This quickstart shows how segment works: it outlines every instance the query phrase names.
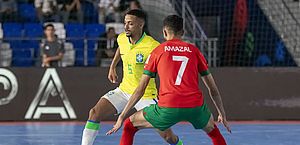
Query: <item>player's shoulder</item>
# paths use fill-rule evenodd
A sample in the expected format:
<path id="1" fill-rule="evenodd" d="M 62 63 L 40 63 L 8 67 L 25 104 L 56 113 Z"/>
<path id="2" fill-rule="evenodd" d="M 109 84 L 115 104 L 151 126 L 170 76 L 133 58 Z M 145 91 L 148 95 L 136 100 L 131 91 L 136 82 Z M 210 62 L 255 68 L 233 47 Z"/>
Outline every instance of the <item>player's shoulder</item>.
<path id="1" fill-rule="evenodd" d="M 117 41 L 121 41 L 122 40 L 127 39 L 126 33 L 124 32 L 123 32 L 119 34 L 117 38 Z"/>
<path id="2" fill-rule="evenodd" d="M 149 52 L 149 53 L 153 51 L 154 49 L 160 45 L 160 43 L 152 37 L 144 33 L 143 36 L 142 41 L 140 45 L 147 49 Z"/>
<path id="3" fill-rule="evenodd" d="M 150 36 L 146 34 L 145 35 L 145 39 L 150 42 L 160 43 L 158 41 L 151 36 Z"/>
<path id="4" fill-rule="evenodd" d="M 181 44 L 189 48 L 192 52 L 200 52 L 201 53 L 199 48 L 194 44 L 190 42 L 185 41 L 181 41 Z M 196 54 L 197 54 L 198 53 L 196 53 Z"/>
<path id="5" fill-rule="evenodd" d="M 161 44 L 155 39 L 153 37 L 146 34 L 145 33 L 145 37 L 144 40 L 145 38 L 145 43 L 149 43 L 147 44 L 150 45 L 153 47 L 155 47 L 153 49 L 158 46 Z"/>
<path id="6" fill-rule="evenodd" d="M 162 54 L 164 51 L 165 45 L 166 47 L 166 42 L 160 43 L 162 44 L 158 43 L 157 47 L 151 52 L 157 54 Z"/>
<path id="7" fill-rule="evenodd" d="M 187 41 L 187 43 L 190 49 L 191 47 L 191 50 L 196 51 L 201 53 L 199 48 L 194 44 L 192 43 L 188 43 Z"/>

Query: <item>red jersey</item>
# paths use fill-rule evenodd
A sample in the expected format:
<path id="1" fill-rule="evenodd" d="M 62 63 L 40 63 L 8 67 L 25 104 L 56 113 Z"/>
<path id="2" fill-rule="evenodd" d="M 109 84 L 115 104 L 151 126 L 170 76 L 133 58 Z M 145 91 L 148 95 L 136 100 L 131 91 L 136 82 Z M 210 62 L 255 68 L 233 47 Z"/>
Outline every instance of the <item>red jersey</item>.
<path id="1" fill-rule="evenodd" d="M 178 39 L 174 39 L 165 42 L 160 45 L 152 51 L 146 62 L 144 74 L 154 77 L 157 72 L 160 78 L 160 85 L 159 98 L 158 105 L 162 107 L 177 108 L 190 108 L 203 105 L 203 96 L 202 92 L 198 87 L 198 74 L 205 75 L 209 75 L 208 67 L 207 63 L 204 57 L 197 47 L 193 45 Z"/>

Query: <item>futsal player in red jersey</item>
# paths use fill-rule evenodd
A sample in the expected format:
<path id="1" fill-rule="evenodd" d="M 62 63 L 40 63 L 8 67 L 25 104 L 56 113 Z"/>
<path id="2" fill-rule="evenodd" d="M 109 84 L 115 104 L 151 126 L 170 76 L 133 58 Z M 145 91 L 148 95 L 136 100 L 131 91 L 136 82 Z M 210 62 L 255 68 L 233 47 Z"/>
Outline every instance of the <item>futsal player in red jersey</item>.
<path id="1" fill-rule="evenodd" d="M 148 128 L 155 128 L 163 132 L 172 126 L 179 122 L 184 121 L 190 122 L 194 127 L 196 129 L 203 129 L 211 139 L 214 145 L 226 145 L 226 142 L 214 122 L 212 114 L 204 101 L 202 91 L 198 89 L 198 74 L 201 73 L 201 78 L 206 86 L 218 112 L 218 121 L 222 123 L 230 133 L 231 131 L 227 121 L 225 112 L 220 94 L 211 73 L 209 72 L 207 63 L 204 57 L 197 47 L 181 40 L 181 36 L 183 35 L 183 19 L 180 17 L 175 15 L 171 15 L 165 18 L 163 31 L 166 41 L 153 50 L 146 63 L 143 75 L 139 84 L 113 128 L 107 134 L 111 134 L 119 130 L 126 118 L 125 117 L 133 106 L 139 101 L 145 90 L 151 77 L 155 77 L 156 73 L 158 73 L 160 80 L 160 87 L 158 104 L 152 105 L 137 112 L 125 121 L 130 121 L 133 125 L 133 129 Z"/>

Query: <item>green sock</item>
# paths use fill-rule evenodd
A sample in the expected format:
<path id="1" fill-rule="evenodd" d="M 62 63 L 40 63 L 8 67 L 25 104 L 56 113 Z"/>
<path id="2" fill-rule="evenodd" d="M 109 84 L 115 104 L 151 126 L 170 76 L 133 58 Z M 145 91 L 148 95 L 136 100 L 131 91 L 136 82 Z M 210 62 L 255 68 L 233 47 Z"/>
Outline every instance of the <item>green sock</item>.
<path id="1" fill-rule="evenodd" d="M 85 126 L 85 128 L 98 131 L 100 127 L 100 124 L 90 120 L 88 120 Z"/>
<path id="2" fill-rule="evenodd" d="M 85 129 L 83 130 L 82 139 L 82 145 L 91 145 L 93 144 L 98 133 L 98 131 L 100 127 L 100 123 L 94 122 L 96 121 L 88 120 L 85 126 Z"/>
<path id="3" fill-rule="evenodd" d="M 182 140 L 178 138 L 178 142 L 175 144 L 169 144 L 172 145 L 183 145 L 183 144 Z"/>
<path id="4" fill-rule="evenodd" d="M 175 145 L 183 145 L 183 144 L 182 140 L 179 139 L 178 143 Z"/>

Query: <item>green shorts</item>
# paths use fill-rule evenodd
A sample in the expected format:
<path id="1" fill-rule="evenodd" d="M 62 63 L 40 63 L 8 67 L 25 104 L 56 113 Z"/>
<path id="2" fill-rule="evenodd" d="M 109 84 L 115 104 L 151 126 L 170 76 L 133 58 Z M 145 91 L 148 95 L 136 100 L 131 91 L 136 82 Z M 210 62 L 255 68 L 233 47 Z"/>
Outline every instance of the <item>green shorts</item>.
<path id="1" fill-rule="evenodd" d="M 170 108 L 160 107 L 156 104 L 150 105 L 150 106 L 143 109 L 143 113 L 145 118 L 153 127 L 163 131 L 169 128 L 179 122 L 184 121 L 190 122 L 194 127 L 196 129 L 201 129 L 205 127 L 210 119 L 211 113 L 206 104 L 205 102 L 203 105 L 198 107 L 192 108 Z"/>

